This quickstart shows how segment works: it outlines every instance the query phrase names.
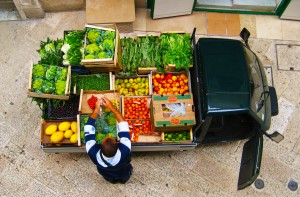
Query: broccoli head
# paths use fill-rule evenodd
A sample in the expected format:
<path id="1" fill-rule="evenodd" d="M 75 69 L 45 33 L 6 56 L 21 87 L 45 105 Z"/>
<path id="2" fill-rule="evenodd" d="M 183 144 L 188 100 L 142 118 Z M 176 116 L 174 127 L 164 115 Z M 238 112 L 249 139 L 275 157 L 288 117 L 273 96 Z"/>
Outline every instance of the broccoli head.
<path id="1" fill-rule="evenodd" d="M 106 122 L 109 126 L 116 125 L 116 119 L 112 112 L 111 112 L 107 114 L 104 119 L 105 119 Z"/>
<path id="2" fill-rule="evenodd" d="M 33 76 L 36 77 L 44 77 L 46 69 L 45 71 L 45 69 L 41 64 L 37 64 L 33 66 Z"/>
<path id="3" fill-rule="evenodd" d="M 101 144 L 103 139 L 107 136 L 103 133 L 100 133 L 96 134 L 96 135 L 95 139 L 98 144 Z"/>
<path id="4" fill-rule="evenodd" d="M 34 80 L 32 86 L 33 90 L 39 92 L 42 90 L 43 79 L 38 78 Z"/>
<path id="5" fill-rule="evenodd" d="M 84 59 L 95 59 L 94 55 L 93 54 L 89 54 L 85 56 Z"/>
<path id="6" fill-rule="evenodd" d="M 92 44 L 87 45 L 85 49 L 88 54 L 93 54 L 98 52 L 99 51 L 99 47 L 96 43 L 92 43 Z"/>
<path id="7" fill-rule="evenodd" d="M 96 43 L 97 38 L 100 36 L 100 32 L 98 30 L 94 29 L 92 29 L 88 30 L 88 32 L 87 37 L 90 43 Z"/>
<path id="8" fill-rule="evenodd" d="M 61 80 L 57 80 L 55 84 L 55 91 L 57 95 L 64 95 L 66 86 L 66 81 Z"/>
<path id="9" fill-rule="evenodd" d="M 47 69 L 46 74 L 46 79 L 49 80 L 53 80 L 54 79 L 56 75 L 57 67 L 55 66 L 51 66 Z"/>
<path id="10" fill-rule="evenodd" d="M 114 43 L 114 41 L 110 39 L 106 39 L 102 42 L 104 43 L 102 44 L 105 50 L 113 51 L 115 46 Z"/>
<path id="11" fill-rule="evenodd" d="M 43 92 L 47 94 L 51 94 L 55 89 L 54 85 L 49 81 L 44 81 L 43 86 L 42 84 L 42 88 Z"/>
<path id="12" fill-rule="evenodd" d="M 106 135 L 113 138 L 116 138 L 116 134 L 112 132 L 110 132 Z"/>
<path id="13" fill-rule="evenodd" d="M 100 59 L 104 59 L 106 55 L 106 53 L 102 51 L 103 52 L 98 53 L 98 58 Z"/>

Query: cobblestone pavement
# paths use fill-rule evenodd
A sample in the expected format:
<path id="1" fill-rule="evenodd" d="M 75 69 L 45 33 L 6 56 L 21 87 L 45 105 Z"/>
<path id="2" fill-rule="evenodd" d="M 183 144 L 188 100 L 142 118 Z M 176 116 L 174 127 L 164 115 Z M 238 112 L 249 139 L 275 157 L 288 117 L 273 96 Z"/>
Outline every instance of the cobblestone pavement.
<path id="1" fill-rule="evenodd" d="M 291 179 L 299 183 L 300 177 L 300 137 L 299 127 L 300 113 L 299 106 L 300 86 L 299 57 L 298 48 L 299 42 L 267 39 L 250 39 L 250 45 L 261 59 L 268 70 L 269 81 L 276 87 L 279 101 L 280 114 L 272 119 L 272 130 L 277 130 L 285 135 L 285 139 L 278 145 L 265 137 L 261 170 L 259 178 L 264 179 L 265 187 L 259 190 L 252 186 L 237 192 L 237 183 L 242 150 L 244 141 L 213 145 L 199 146 L 195 150 L 180 152 L 162 152 L 134 153 L 132 159 L 134 170 L 132 178 L 124 185 L 107 183 L 104 179 L 100 177 L 95 167 L 86 154 L 52 154 L 44 153 L 40 148 L 40 135 L 41 111 L 27 96 L 28 82 L 30 67 L 33 62 L 37 62 L 39 58 L 36 51 L 39 47 L 40 41 L 48 38 L 63 38 L 63 30 L 83 29 L 85 22 L 85 12 L 79 12 L 67 12 L 46 14 L 45 19 L 39 20 L 0 22 L 0 41 L 1 45 L 0 60 L 1 71 L 0 76 L 0 87 L 1 91 L 0 100 L 0 146 L 1 150 L 0 161 L 0 196 L 82 196 L 86 195 L 93 196 L 299 196 L 299 189 L 293 192 L 288 189 L 287 184 Z M 291 66 L 294 70 L 290 71 Z"/>

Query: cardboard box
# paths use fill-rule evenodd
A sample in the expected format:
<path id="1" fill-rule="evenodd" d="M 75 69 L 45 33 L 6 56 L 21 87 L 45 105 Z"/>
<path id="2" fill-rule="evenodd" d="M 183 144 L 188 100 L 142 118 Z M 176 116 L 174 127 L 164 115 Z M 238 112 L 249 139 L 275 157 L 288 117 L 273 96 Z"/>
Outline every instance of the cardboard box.
<path id="1" fill-rule="evenodd" d="M 149 91 L 145 92 L 145 94 L 141 95 L 134 95 L 137 96 L 143 96 L 150 95 L 151 93 L 151 88 L 150 90 L 151 84 L 151 79 L 150 74 L 148 75 L 142 75 L 130 76 L 126 76 L 114 75 L 112 76 L 113 80 L 112 79 L 113 85 L 112 89 L 117 90 L 119 90 L 121 95 L 124 95 L 122 90 L 117 87 L 116 86 L 115 81 L 116 83 L 116 79 L 123 79 L 121 80 L 129 79 L 127 80 L 131 79 L 135 79 L 139 77 L 142 78 L 147 78 L 148 80 L 148 88 L 144 87 Z M 132 88 L 133 90 L 134 93 L 134 88 Z M 130 88 L 125 88 L 128 89 Z M 118 85 L 120 85 L 119 83 Z"/>
<path id="2" fill-rule="evenodd" d="M 185 74 L 187 77 L 187 83 L 185 83 L 182 85 L 178 84 L 180 85 L 176 88 L 179 89 L 185 86 L 186 84 L 188 87 L 188 89 L 184 94 L 192 93 L 191 88 L 191 83 L 190 72 L 188 71 L 178 71 L 176 72 L 165 72 L 164 74 L 165 76 L 169 74 L 172 74 L 170 75 L 178 77 L 182 74 Z M 163 74 L 157 71 L 152 71 L 151 74 L 151 83 L 150 94 L 155 94 L 155 89 L 154 91 L 155 85 L 156 84 L 154 84 L 156 80 L 155 79 L 155 75 L 158 74 L 162 75 Z M 167 87 L 163 87 L 163 82 L 162 83 L 158 83 L 159 87 L 158 85 L 159 90 L 161 88 L 165 88 Z M 177 84 L 177 80 L 175 83 L 172 79 L 172 85 L 168 86 L 170 87 L 174 87 L 173 83 Z M 167 81 L 165 77 L 162 81 L 166 81 Z M 166 95 L 166 93 L 163 93 L 163 95 Z M 180 91 L 177 93 L 180 94 Z M 174 92 L 173 93 L 174 95 Z"/>
<path id="3" fill-rule="evenodd" d="M 115 47 L 114 54 L 113 58 L 95 59 L 84 59 L 84 55 L 83 53 L 82 64 L 88 69 L 95 70 L 99 71 L 100 69 L 102 72 L 106 71 L 106 72 L 118 70 L 122 69 L 121 56 L 120 57 L 117 55 L 121 53 L 120 36 L 115 24 L 101 24 L 101 26 L 95 25 L 88 25 L 84 26 L 87 28 L 87 27 L 96 29 L 112 31 L 115 31 L 116 36 L 115 39 Z M 87 34 L 85 35 L 84 48 L 85 48 L 87 44 Z"/>
<path id="4" fill-rule="evenodd" d="M 152 95 L 151 106 L 151 118 L 153 126 L 155 131 L 167 131 L 186 130 L 192 128 L 196 123 L 194 110 L 193 99 L 192 94 L 188 94 L 184 95 L 167 95 L 163 96 L 159 95 Z M 181 112 L 186 112 L 184 113 L 175 113 L 172 107 L 174 107 L 170 105 L 168 109 L 168 104 L 175 104 L 179 105 L 180 104 L 182 108 Z M 175 106 L 176 110 L 179 108 Z"/>
<path id="5" fill-rule="evenodd" d="M 51 142 L 50 138 L 51 136 L 45 134 L 45 131 L 48 126 L 52 124 L 56 124 L 58 127 L 59 123 L 67 121 L 71 123 L 73 121 L 77 121 L 76 119 L 64 120 L 43 120 L 42 118 L 41 125 L 41 143 L 46 146 L 81 146 L 80 137 L 79 133 L 77 132 L 78 133 L 77 138 L 77 143 L 71 143 L 69 139 L 65 138 L 61 141 L 59 143 L 55 143 Z M 77 124 L 78 126 L 78 121 Z"/>
<path id="6" fill-rule="evenodd" d="M 42 93 L 40 94 L 35 92 L 31 89 L 32 87 L 32 72 L 33 66 L 32 64 L 30 71 L 29 83 L 28 90 L 28 96 L 33 97 L 44 98 L 55 99 L 68 100 L 70 95 L 71 76 L 71 66 L 68 66 L 68 69 L 66 82 L 66 86 L 64 95 L 48 94 Z"/>
<path id="7" fill-rule="evenodd" d="M 193 140 L 193 136 L 192 127 L 190 130 L 180 131 L 177 132 L 189 132 L 190 139 L 177 141 L 166 141 L 166 135 L 169 135 L 167 134 L 171 132 L 164 131 L 166 132 L 161 132 L 161 139 L 163 143 L 191 143 Z"/>

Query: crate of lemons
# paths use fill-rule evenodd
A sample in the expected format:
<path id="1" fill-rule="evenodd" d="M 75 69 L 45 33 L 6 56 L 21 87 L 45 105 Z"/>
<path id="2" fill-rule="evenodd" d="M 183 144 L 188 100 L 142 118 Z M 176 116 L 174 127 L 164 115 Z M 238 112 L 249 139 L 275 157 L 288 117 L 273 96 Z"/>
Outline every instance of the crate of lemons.
<path id="1" fill-rule="evenodd" d="M 54 123 L 49 125 L 45 130 L 45 135 L 50 136 L 50 139 L 51 143 L 59 143 L 63 141 L 64 139 L 68 139 L 71 143 L 77 143 L 78 141 L 77 126 L 77 122 L 75 121 L 63 121 L 65 122 L 60 122 L 58 125 Z"/>

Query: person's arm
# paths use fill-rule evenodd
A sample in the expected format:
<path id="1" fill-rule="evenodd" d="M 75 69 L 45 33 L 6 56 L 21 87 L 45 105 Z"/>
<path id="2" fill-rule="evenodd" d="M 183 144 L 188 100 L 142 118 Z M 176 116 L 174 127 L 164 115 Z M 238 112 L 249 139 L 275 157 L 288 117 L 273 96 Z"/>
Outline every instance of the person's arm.
<path id="1" fill-rule="evenodd" d="M 98 163 L 96 156 L 97 152 L 100 150 L 101 146 L 102 145 L 96 144 L 95 136 L 96 137 L 95 131 L 95 127 L 94 127 L 96 119 L 99 113 L 100 107 L 100 102 L 99 100 L 96 104 L 94 111 L 93 111 L 84 127 L 85 138 L 86 144 L 86 151 L 93 162 L 96 164 Z"/>
<path id="2" fill-rule="evenodd" d="M 119 110 L 115 108 L 109 99 L 105 97 L 103 97 L 103 104 L 106 108 L 110 109 L 115 116 L 117 121 L 120 122 L 124 122 L 125 120 L 121 113 L 120 114 Z"/>

